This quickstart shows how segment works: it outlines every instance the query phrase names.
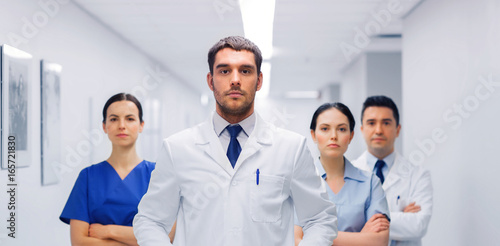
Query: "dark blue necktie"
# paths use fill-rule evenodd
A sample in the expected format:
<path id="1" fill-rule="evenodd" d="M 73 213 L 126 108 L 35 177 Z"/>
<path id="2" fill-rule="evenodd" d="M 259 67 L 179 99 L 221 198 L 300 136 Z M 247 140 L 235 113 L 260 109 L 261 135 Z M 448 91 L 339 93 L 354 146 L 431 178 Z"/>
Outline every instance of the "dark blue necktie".
<path id="1" fill-rule="evenodd" d="M 387 164 L 382 160 L 378 160 L 375 165 L 376 173 L 376 174 L 379 178 L 382 184 L 384 183 L 385 179 L 382 172 L 382 168 Z"/>
<path id="2" fill-rule="evenodd" d="M 227 156 L 233 168 L 234 168 L 236 162 L 239 156 L 241 151 L 241 147 L 237 139 L 238 134 L 241 132 L 242 128 L 240 125 L 233 125 L 231 126 L 227 126 L 226 130 L 227 129 L 231 137 L 227 151 Z"/>

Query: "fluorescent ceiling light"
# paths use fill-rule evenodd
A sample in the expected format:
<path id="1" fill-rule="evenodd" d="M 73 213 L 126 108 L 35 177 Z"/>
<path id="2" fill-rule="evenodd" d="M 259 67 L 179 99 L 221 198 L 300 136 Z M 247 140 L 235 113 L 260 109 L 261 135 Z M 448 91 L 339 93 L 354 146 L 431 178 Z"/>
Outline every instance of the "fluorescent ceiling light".
<path id="1" fill-rule="evenodd" d="M 318 91 L 289 91 L 285 93 L 285 98 L 292 99 L 316 99 L 320 98 L 320 92 Z"/>
<path id="2" fill-rule="evenodd" d="M 257 45 L 261 50 L 264 60 L 269 60 L 272 56 L 273 26 L 274 20 L 275 4 L 275 0 L 239 0 L 240 11 L 241 11 L 245 37 L 249 39 Z"/>
<path id="3" fill-rule="evenodd" d="M 263 59 L 264 60 L 261 66 L 261 71 L 263 74 L 263 86 L 257 95 L 259 97 L 267 97 L 269 93 L 271 73 L 271 63 L 268 61 L 271 59 L 273 51 L 273 32 L 275 5 L 275 0 L 239 0 L 240 11 L 241 11 L 245 37 L 252 41 L 258 46 L 262 53 Z"/>
<path id="4" fill-rule="evenodd" d="M 203 93 L 200 98 L 200 102 L 202 106 L 207 106 L 209 101 L 209 96 L 207 94 Z"/>

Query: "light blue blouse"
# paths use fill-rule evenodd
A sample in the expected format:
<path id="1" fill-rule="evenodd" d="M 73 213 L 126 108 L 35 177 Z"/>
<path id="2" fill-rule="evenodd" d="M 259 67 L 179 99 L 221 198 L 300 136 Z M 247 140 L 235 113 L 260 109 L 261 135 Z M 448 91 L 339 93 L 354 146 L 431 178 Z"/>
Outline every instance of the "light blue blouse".
<path id="1" fill-rule="evenodd" d="M 379 178 L 372 173 L 358 169 L 351 164 L 350 161 L 344 158 L 345 167 L 344 176 L 345 183 L 341 190 L 336 195 L 326 184 L 329 199 L 336 204 L 338 220 L 338 230 L 346 232 L 360 232 L 366 222 L 374 215 L 379 213 L 386 215 L 389 220 L 389 210 L 384 191 L 380 182 Z M 323 179 L 326 179 L 326 175 L 320 163 L 318 167 L 321 171 Z"/>
<path id="2" fill-rule="evenodd" d="M 372 173 L 356 168 L 344 157 L 345 168 L 344 175 L 344 186 L 336 195 L 326 183 L 329 200 L 335 203 L 337 209 L 338 225 L 338 230 L 346 232 L 360 232 L 367 221 L 374 215 L 379 213 L 385 215 L 390 221 L 389 214 L 389 210 L 384 191 L 381 185 L 379 178 Z M 322 173 L 322 178 L 326 180 L 326 174 L 320 162 L 317 162 L 316 165 L 320 173 Z M 300 226 L 297 219 L 295 214 L 295 224 Z"/>

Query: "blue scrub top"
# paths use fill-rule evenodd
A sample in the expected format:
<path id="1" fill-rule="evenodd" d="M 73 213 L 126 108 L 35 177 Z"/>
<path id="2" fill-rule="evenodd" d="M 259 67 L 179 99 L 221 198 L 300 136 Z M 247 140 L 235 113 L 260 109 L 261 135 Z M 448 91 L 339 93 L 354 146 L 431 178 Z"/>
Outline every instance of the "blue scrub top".
<path id="1" fill-rule="evenodd" d="M 345 167 L 344 174 L 344 179 L 345 183 L 341 190 L 336 195 L 326 184 L 328 194 L 331 201 L 335 203 L 337 209 L 338 223 L 338 230 L 346 232 L 360 232 L 367 221 L 375 214 L 384 214 L 389 220 L 389 210 L 384 191 L 380 182 L 379 178 L 372 173 L 359 169 L 352 165 L 348 159 L 344 158 Z M 322 174 L 323 179 L 326 179 L 326 174 L 321 166 Z"/>
<path id="2" fill-rule="evenodd" d="M 68 224 L 73 219 L 84 221 L 90 224 L 97 223 L 105 225 L 111 224 L 127 226 L 132 226 L 132 222 L 134 217 L 138 211 L 137 208 L 142 197 L 146 192 L 149 185 L 151 174 L 155 167 L 155 163 L 149 162 L 144 160 L 140 163 L 122 180 L 113 167 L 106 161 L 87 167 L 81 171 L 60 217 L 60 220 Z"/>

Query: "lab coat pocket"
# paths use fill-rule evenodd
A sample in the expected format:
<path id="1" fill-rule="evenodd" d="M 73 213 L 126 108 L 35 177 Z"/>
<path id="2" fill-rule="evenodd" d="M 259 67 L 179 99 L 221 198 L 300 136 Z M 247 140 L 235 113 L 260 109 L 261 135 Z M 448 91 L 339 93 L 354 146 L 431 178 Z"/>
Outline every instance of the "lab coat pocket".
<path id="1" fill-rule="evenodd" d="M 252 219 L 255 222 L 273 223 L 279 221 L 281 218 L 281 211 L 283 200 L 282 195 L 284 183 L 285 179 L 283 177 L 268 175 L 260 175 L 258 185 L 254 176 L 251 192 L 251 198 L 250 211 Z"/>
<path id="2" fill-rule="evenodd" d="M 409 203 L 407 198 L 403 198 L 399 196 L 396 199 L 396 205 L 398 209 L 398 211 L 404 211 L 405 207 L 409 205 L 411 203 Z"/>

